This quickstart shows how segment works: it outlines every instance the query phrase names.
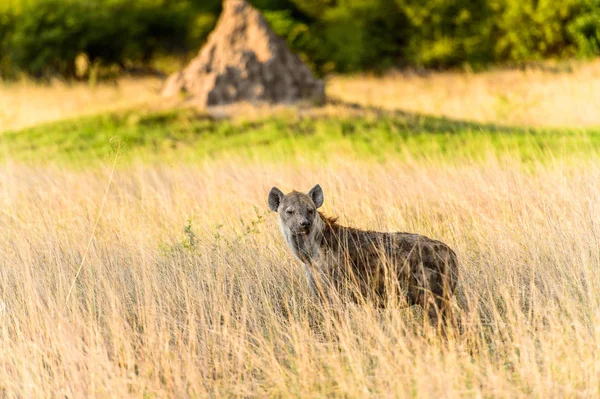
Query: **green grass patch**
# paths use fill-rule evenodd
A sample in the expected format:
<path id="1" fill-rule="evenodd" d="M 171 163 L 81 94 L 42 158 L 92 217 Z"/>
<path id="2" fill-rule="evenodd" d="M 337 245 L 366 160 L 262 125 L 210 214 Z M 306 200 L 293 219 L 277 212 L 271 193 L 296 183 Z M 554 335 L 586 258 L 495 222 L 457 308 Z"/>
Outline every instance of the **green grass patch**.
<path id="1" fill-rule="evenodd" d="M 273 116 L 256 121 L 230 120 L 217 120 L 190 110 L 176 110 L 167 112 L 151 113 L 140 111 L 102 115 L 43 125 L 19 131 L 10 131 L 0 134 L 1 158 L 29 162 L 45 162 L 79 164 L 84 165 L 113 158 L 118 148 L 122 160 L 136 160 L 178 162 L 192 162 L 231 156 L 237 158 L 270 161 L 292 160 L 301 158 L 318 160 L 333 157 L 365 158 L 380 162 L 392 159 L 478 162 L 493 157 L 512 157 L 524 162 L 562 157 L 597 155 L 600 147 L 600 130 L 566 129 L 562 130 L 507 128 L 398 113 L 364 116 L 343 115 L 332 117 Z"/>

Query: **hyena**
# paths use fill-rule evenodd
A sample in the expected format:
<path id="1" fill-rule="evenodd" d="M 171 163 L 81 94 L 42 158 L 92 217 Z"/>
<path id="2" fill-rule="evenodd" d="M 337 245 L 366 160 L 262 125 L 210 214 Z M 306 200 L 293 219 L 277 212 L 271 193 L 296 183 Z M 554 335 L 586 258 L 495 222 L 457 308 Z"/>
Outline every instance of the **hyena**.
<path id="1" fill-rule="evenodd" d="M 324 198 L 322 188 L 317 184 L 306 194 L 295 191 L 285 195 L 276 186 L 271 189 L 268 196 L 269 208 L 279 214 L 279 225 L 287 243 L 296 258 L 304 264 L 306 276 L 311 289 L 321 297 L 330 300 L 335 296 L 343 300 L 359 301 L 369 299 L 382 308 L 390 298 L 397 295 L 404 295 L 408 305 L 420 305 L 426 312 L 431 322 L 435 324 L 452 318 L 451 300 L 457 283 L 458 267 L 457 256 L 451 248 L 442 242 L 420 235 L 402 232 L 384 232 L 366 231 L 339 225 L 334 218 L 327 217 L 317 210 L 323 204 Z"/>

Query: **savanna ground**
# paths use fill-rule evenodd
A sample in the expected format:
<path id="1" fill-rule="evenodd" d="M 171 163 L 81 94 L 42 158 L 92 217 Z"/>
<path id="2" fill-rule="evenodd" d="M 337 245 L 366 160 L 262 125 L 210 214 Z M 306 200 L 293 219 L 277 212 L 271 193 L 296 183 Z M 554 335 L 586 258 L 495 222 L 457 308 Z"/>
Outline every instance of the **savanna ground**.
<path id="1" fill-rule="evenodd" d="M 292 109 L 265 115 L 223 119 L 192 110 L 149 111 L 150 106 L 1 133 L 0 292 L 0 392 L 8 397 L 595 397 L 600 394 L 600 130 L 593 114 L 579 124 L 574 108 L 560 118 L 572 128 L 512 128 L 480 122 L 517 123 L 511 116 L 478 117 L 486 103 L 457 92 L 464 104 L 452 119 L 378 109 L 389 85 L 371 78 L 333 80 L 331 90 L 341 90 L 349 102 L 371 101 L 369 110 L 338 104 L 320 110 Z M 276 215 L 267 212 L 266 195 L 270 187 L 307 190 L 318 182 L 325 189 L 325 213 L 340 216 L 340 223 L 374 229 L 412 231 L 443 240 L 455 248 L 462 265 L 456 308 L 461 317 L 461 331 L 451 331 L 446 339 L 422 327 L 420 310 L 391 308 L 381 312 L 369 306 L 349 306 L 338 319 L 320 311 L 277 229 Z M 581 89 L 598 83 L 598 79 L 581 84 L 578 74 L 556 75 L 555 86 L 568 80 Z M 382 96 L 352 98 L 350 87 L 368 87 Z M 432 112 L 422 108 L 407 111 L 445 116 L 450 107 Z M 530 125 L 553 125 L 530 112 Z M 3 113 L 11 116 L 10 106 L 21 107 L 17 100 L 7 101 Z M 15 109 L 36 119 L 36 107 Z M 30 125 L 25 118 L 16 117 L 11 127 Z M 493 79 L 492 73 L 455 79 Z M 61 116 L 87 113 L 84 105 Z M 94 113 L 115 103 L 94 103 Z M 438 98 L 438 86 L 422 95 Z M 398 88 L 413 83 L 397 76 Z M 559 91 L 545 103 L 559 104 Z M 46 108 L 59 107 L 49 96 Z M 594 103 L 596 97 L 570 99 Z"/>

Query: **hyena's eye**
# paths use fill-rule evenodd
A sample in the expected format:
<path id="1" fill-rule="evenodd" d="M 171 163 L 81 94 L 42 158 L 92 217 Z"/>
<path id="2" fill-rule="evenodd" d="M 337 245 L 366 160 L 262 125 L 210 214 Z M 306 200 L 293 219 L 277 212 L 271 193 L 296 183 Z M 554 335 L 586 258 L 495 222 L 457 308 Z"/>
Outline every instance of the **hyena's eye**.
<path id="1" fill-rule="evenodd" d="M 292 214 L 295 212 L 291 209 L 287 209 L 286 212 L 286 213 L 291 215 Z"/>
<path id="2" fill-rule="evenodd" d="M 314 208 L 313 210 L 312 208 L 308 210 L 308 213 L 312 215 L 314 212 Z"/>

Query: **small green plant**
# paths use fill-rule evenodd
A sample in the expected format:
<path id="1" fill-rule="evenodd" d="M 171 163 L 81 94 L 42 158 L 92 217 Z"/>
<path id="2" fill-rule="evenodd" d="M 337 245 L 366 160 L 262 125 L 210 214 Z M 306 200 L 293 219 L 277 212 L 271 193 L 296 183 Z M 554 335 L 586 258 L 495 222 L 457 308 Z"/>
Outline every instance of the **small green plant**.
<path id="1" fill-rule="evenodd" d="M 180 241 L 172 244 L 166 243 L 160 243 L 158 246 L 158 251 L 164 256 L 169 256 L 175 253 L 183 251 L 192 252 L 197 252 L 198 248 L 198 238 L 196 234 L 193 229 L 193 217 L 188 217 L 185 225 L 183 230 L 184 234 L 184 238 Z"/>
<path id="2" fill-rule="evenodd" d="M 268 210 L 262 211 L 257 207 L 255 206 L 252 208 L 254 209 L 255 217 L 248 221 L 246 221 L 242 218 L 239 219 L 242 226 L 242 228 L 229 243 L 230 248 L 251 237 L 260 233 L 260 226 L 264 223 L 269 212 Z"/>
<path id="3" fill-rule="evenodd" d="M 197 237 L 192 228 L 192 219 L 190 216 L 187 220 L 186 226 L 184 227 L 185 239 L 181 241 L 181 246 L 185 249 L 189 251 L 195 251 L 197 244 Z"/>

